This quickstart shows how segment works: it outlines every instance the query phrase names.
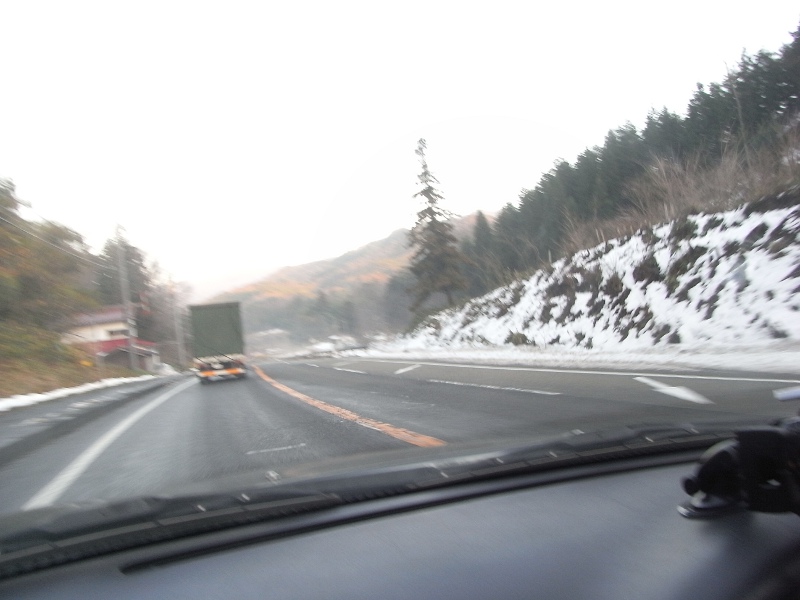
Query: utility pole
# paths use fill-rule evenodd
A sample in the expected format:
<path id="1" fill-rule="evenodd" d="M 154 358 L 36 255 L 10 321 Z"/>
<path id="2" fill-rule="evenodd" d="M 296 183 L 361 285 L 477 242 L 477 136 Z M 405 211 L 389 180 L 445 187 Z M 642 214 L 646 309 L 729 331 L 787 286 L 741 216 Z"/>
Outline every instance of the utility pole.
<path id="1" fill-rule="evenodd" d="M 186 367 L 186 360 L 183 342 L 184 339 L 183 334 L 182 315 L 178 308 L 178 302 L 174 284 L 170 277 L 170 286 L 172 298 L 173 317 L 179 364 L 182 369 Z"/>
<path id="2" fill-rule="evenodd" d="M 126 257 L 123 257 L 123 246 L 122 227 L 117 225 L 116 233 L 117 239 L 117 257 L 120 288 L 124 310 L 125 319 L 127 326 L 127 346 L 131 370 L 136 370 L 138 365 L 134 352 L 134 345 L 133 341 L 135 322 L 131 314 L 130 297 L 130 293 Z"/>

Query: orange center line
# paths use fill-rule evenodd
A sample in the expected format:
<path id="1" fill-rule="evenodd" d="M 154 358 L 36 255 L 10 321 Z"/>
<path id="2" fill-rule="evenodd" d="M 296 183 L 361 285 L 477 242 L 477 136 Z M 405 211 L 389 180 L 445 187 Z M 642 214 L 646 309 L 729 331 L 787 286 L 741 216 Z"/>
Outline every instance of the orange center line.
<path id="1" fill-rule="evenodd" d="M 273 379 L 264 373 L 259 367 L 255 365 L 254 370 L 262 379 L 274 387 L 301 401 L 341 418 L 351 421 L 363 426 L 379 431 L 392 437 L 416 446 L 427 447 L 441 446 L 447 444 L 443 440 L 421 434 L 383 422 L 361 416 L 354 412 L 311 397 L 289 387 Z"/>

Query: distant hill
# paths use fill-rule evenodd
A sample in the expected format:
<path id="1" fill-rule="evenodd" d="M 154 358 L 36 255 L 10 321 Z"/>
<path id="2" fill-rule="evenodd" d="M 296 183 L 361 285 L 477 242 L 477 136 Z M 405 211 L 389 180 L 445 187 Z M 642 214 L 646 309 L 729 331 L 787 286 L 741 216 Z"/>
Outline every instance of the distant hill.
<path id="1" fill-rule="evenodd" d="M 261 280 L 235 289 L 215 297 L 213 301 L 225 301 L 236 300 L 247 302 L 270 298 L 287 298 L 298 295 L 312 297 L 319 291 L 330 293 L 339 293 L 344 292 L 362 283 L 385 283 L 396 273 L 407 265 L 411 253 L 407 243 L 407 230 L 397 230 L 385 239 L 373 242 L 338 257 L 295 266 L 284 267 Z"/>
<path id="2" fill-rule="evenodd" d="M 385 320 L 386 287 L 392 278 L 401 274 L 408 265 L 413 251 L 408 244 L 408 230 L 400 229 L 381 240 L 375 241 L 337 257 L 296 266 L 287 266 L 258 281 L 227 291 L 212 298 L 209 302 L 242 301 L 245 331 L 252 333 L 277 328 L 287 330 L 296 338 L 323 337 L 332 333 L 364 333 L 370 331 L 392 329 L 392 325 Z M 472 234 L 476 218 L 474 214 L 454 219 L 454 232 L 459 239 Z"/>
<path id="3" fill-rule="evenodd" d="M 248 302 L 271 298 L 289 298 L 295 296 L 311 297 L 320 291 L 333 294 L 347 292 L 364 283 L 376 283 L 385 284 L 389 279 L 407 266 L 412 253 L 408 245 L 408 230 L 400 228 L 382 240 L 375 241 L 337 257 L 300 265 L 284 267 L 260 280 L 225 292 L 214 297 L 210 302 L 227 301 Z M 476 214 L 455 219 L 453 228 L 458 239 L 470 234 L 474 226 Z"/>

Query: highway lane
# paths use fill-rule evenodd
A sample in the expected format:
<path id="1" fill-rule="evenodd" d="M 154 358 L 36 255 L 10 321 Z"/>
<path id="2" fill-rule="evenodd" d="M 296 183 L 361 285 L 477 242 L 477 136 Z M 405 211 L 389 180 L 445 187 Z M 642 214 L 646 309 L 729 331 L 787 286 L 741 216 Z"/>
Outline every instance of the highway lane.
<path id="1" fill-rule="evenodd" d="M 582 371 L 369 360 L 361 358 L 262 363 L 247 379 L 202 386 L 190 377 L 128 403 L 0 467 L 0 511 L 8 512 L 66 502 L 120 498 L 174 491 L 239 474 L 253 473 L 257 482 L 295 465 L 357 453 L 483 440 L 503 436 L 529 436 L 591 430 L 623 424 L 694 422 L 755 416 L 763 420 L 795 413 L 796 406 L 775 402 L 772 391 L 800 383 L 797 378 L 754 373 Z M 17 411 L 12 422 L 24 420 L 25 414 Z"/>
<path id="2" fill-rule="evenodd" d="M 404 443 L 375 431 L 335 417 L 291 398 L 254 376 L 240 381 L 229 381 L 201 387 L 192 377 L 180 383 L 189 385 L 140 418 L 111 442 L 62 493 L 43 504 L 121 498 L 179 490 L 183 487 L 239 473 L 265 474 L 270 470 L 334 456 L 407 447 Z M 128 403 L 117 410 L 10 463 L 0 470 L 0 512 L 15 512 L 27 504 L 117 426 L 166 392 L 162 391 Z"/>
<path id="3" fill-rule="evenodd" d="M 498 435 L 534 435 L 559 433 L 575 429 L 588 430 L 625 424 L 729 420 L 750 416 L 764 419 L 792 415 L 798 407 L 775 401 L 773 390 L 800 384 L 800 378 L 759 373 L 661 372 L 545 369 L 514 366 L 496 366 L 381 360 L 355 358 L 351 359 L 328 359 L 265 365 L 265 372 L 311 396 L 322 398 L 369 417 L 382 419 L 452 442 L 488 438 Z M 676 395 L 676 388 L 690 392 Z"/>

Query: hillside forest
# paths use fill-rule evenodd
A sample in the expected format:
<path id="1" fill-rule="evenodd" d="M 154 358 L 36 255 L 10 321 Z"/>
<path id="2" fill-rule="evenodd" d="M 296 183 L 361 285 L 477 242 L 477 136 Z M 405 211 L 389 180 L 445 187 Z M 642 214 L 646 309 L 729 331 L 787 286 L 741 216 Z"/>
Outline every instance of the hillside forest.
<path id="1" fill-rule="evenodd" d="M 14 185 L 10 180 L 0 180 L 0 397 L 18 391 L 39 391 L 114 375 L 131 375 L 125 369 L 108 366 L 100 368 L 93 356 L 61 342 L 63 333 L 72 325 L 73 317 L 96 310 L 103 306 L 120 304 L 122 300 L 119 272 L 120 264 L 127 271 L 129 285 L 129 300 L 140 339 L 156 342 L 164 361 L 174 362 L 177 348 L 173 324 L 173 306 L 187 291 L 163 281 L 157 266 L 148 261 L 143 251 L 132 245 L 121 234 L 107 241 L 100 253 L 92 253 L 79 233 L 52 221 L 24 218 L 25 206 L 17 197 Z"/>

